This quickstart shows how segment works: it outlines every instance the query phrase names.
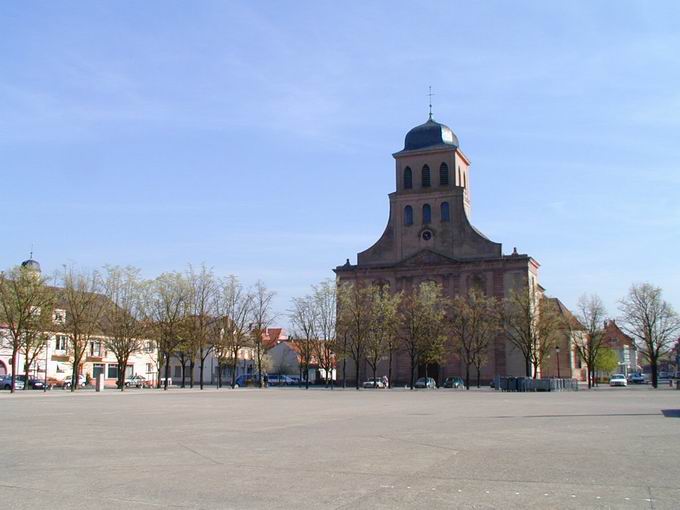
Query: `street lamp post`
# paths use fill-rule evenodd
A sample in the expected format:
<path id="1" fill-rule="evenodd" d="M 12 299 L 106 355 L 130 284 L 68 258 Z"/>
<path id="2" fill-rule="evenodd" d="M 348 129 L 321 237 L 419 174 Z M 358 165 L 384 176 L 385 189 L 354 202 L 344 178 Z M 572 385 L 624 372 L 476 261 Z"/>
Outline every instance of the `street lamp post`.
<path id="1" fill-rule="evenodd" d="M 556 352 L 557 370 L 557 377 L 560 378 L 560 364 L 559 360 L 560 348 L 559 346 L 556 346 L 555 350 Z"/>

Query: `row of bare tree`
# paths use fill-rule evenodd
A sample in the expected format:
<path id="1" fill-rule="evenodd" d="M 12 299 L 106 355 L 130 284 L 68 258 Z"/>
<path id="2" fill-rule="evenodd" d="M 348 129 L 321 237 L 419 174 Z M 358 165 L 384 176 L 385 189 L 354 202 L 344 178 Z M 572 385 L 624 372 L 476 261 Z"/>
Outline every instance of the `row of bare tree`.
<path id="1" fill-rule="evenodd" d="M 92 340 L 103 341 L 104 347 L 115 355 L 119 367 L 118 384 L 122 390 L 128 361 L 133 354 L 150 348 L 158 352 L 158 380 L 167 390 L 171 357 L 177 357 L 182 367 L 182 386 L 188 371 L 191 387 L 196 364 L 199 368 L 201 389 L 206 358 L 213 353 L 218 363 L 218 387 L 222 386 L 222 369 L 230 366 L 234 387 L 237 365 L 245 349 L 252 351 L 258 374 L 265 374 L 268 348 L 266 333 L 276 316 L 272 308 L 273 293 L 260 281 L 251 290 L 244 287 L 235 276 L 220 278 L 204 266 L 180 272 L 165 273 L 150 281 L 142 278 L 137 268 L 107 266 L 101 271 L 82 271 L 68 266 L 56 274 L 54 287 L 37 272 L 21 267 L 0 274 L 0 319 L 12 357 L 13 389 L 19 353 L 24 361 L 23 371 L 27 375 L 52 333 L 63 333 L 69 338 L 69 355 L 73 368 L 71 390 L 77 388 L 78 371 Z M 344 378 L 347 360 L 353 360 L 357 388 L 361 363 L 368 363 L 375 379 L 380 361 L 387 360 L 388 380 L 392 381 L 393 358 L 398 351 L 408 354 L 411 388 L 418 364 L 441 363 L 449 353 L 455 353 L 464 365 L 466 387 L 470 387 L 470 371 L 476 370 L 477 380 L 497 337 L 503 334 L 524 357 L 527 376 L 537 375 L 563 334 L 567 334 L 587 368 L 589 385 L 593 379 L 598 356 L 603 347 L 606 310 L 597 295 L 581 297 L 575 317 L 561 308 L 557 300 L 542 297 L 536 289 L 526 288 L 513 292 L 502 302 L 475 289 L 451 299 L 444 296 L 440 284 L 425 282 L 409 292 L 391 292 L 387 286 L 352 283 L 337 284 L 329 279 L 313 287 L 310 294 L 293 300 L 289 314 L 293 341 L 305 375 L 312 363 L 318 365 L 330 383 L 335 364 L 342 361 Z M 622 329 L 633 337 L 652 368 L 652 383 L 656 387 L 658 361 L 670 351 L 680 331 L 680 319 L 657 287 L 646 283 L 633 285 L 620 303 Z M 64 310 L 64 317 L 55 316 L 55 310 Z"/>
<path id="2" fill-rule="evenodd" d="M 406 353 L 410 363 L 410 384 L 412 388 L 418 365 L 440 363 L 451 353 L 457 355 L 465 369 L 465 386 L 470 388 L 470 372 L 474 368 L 479 386 L 481 368 L 486 362 L 497 337 L 503 334 L 512 346 L 523 355 L 526 377 L 537 377 L 560 343 L 565 341 L 568 348 L 574 348 L 586 366 L 588 385 L 592 385 L 597 364 L 605 345 L 605 320 L 607 313 L 600 298 L 594 295 L 580 297 L 575 315 L 564 308 L 558 300 L 543 296 L 537 289 L 526 288 L 515 290 L 504 300 L 499 300 L 473 288 L 466 294 L 449 299 L 443 295 L 441 286 L 433 282 L 425 282 L 409 292 L 390 292 L 386 286 L 345 283 L 338 288 L 339 315 L 337 321 L 336 353 L 343 361 L 343 374 L 346 374 L 346 360 L 353 360 L 355 385 L 359 387 L 360 367 L 365 361 L 376 378 L 380 360 L 386 360 L 388 381 L 392 381 L 393 358 L 398 351 Z M 619 301 L 622 329 L 633 338 L 652 368 L 652 383 L 656 388 L 658 361 L 670 352 L 680 332 L 680 319 L 669 303 L 663 300 L 661 289 L 647 283 L 631 285 L 628 295 Z"/>
<path id="3" fill-rule="evenodd" d="M 272 301 L 274 294 L 260 281 L 251 289 L 245 289 L 236 277 L 219 278 L 203 265 L 198 269 L 190 267 L 184 272 L 167 272 L 152 280 L 144 280 L 136 268 L 107 266 L 101 271 L 87 271 L 66 267 L 55 275 L 55 286 L 49 285 L 48 279 L 29 268 L 18 267 L 0 274 L 0 321 L 7 333 L 4 340 L 12 352 L 12 392 L 15 387 L 18 353 L 22 354 L 24 362 L 23 370 L 26 375 L 52 335 L 59 333 L 68 337 L 68 358 L 73 368 L 71 390 L 77 389 L 78 371 L 92 341 L 102 342 L 105 349 L 113 353 L 118 363 L 118 386 L 123 390 L 127 364 L 132 355 L 144 350 L 157 352 L 159 379 L 167 390 L 171 357 L 177 357 L 183 367 L 182 385 L 188 368 L 192 387 L 194 366 L 200 366 L 200 384 L 202 389 L 205 360 L 213 350 L 221 368 L 231 365 L 234 385 L 235 369 L 244 348 L 251 348 L 260 373 L 266 352 L 264 334 L 273 321 Z M 63 311 L 63 315 L 55 314 L 57 310 Z"/>

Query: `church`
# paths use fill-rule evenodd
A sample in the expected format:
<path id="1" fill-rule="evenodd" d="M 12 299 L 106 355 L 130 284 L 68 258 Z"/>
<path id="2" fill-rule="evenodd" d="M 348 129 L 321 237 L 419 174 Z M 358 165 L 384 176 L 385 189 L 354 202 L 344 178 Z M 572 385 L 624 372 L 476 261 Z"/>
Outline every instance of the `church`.
<path id="1" fill-rule="evenodd" d="M 387 284 L 396 291 L 408 291 L 426 280 L 440 283 L 447 298 L 464 294 L 473 286 L 498 299 L 506 298 L 514 288 L 530 286 L 542 291 L 539 285 L 539 263 L 529 255 L 516 253 L 503 254 L 501 244 L 490 240 L 471 224 L 471 163 L 467 155 L 461 150 L 458 138 L 449 127 L 433 120 L 431 113 L 428 121 L 410 130 L 406 135 L 403 149 L 393 154 L 395 161 L 395 191 L 389 194 L 389 217 L 384 233 L 374 245 L 357 255 L 357 264 L 347 263 L 335 268 L 338 284 L 353 282 Z M 482 379 L 489 380 L 497 375 L 525 375 L 524 358 L 503 335 L 499 335 L 488 355 L 488 361 L 482 372 Z M 446 377 L 463 375 L 464 367 L 456 355 L 449 352 L 446 361 L 427 373 L 440 381 Z M 409 362 L 405 353 L 398 353 L 393 360 L 392 371 L 395 385 L 409 382 Z M 359 375 L 365 380 L 372 372 L 365 366 L 361 366 Z M 353 378 L 354 369 L 347 368 L 348 380 Z M 422 366 L 417 376 L 423 376 L 425 370 Z"/>

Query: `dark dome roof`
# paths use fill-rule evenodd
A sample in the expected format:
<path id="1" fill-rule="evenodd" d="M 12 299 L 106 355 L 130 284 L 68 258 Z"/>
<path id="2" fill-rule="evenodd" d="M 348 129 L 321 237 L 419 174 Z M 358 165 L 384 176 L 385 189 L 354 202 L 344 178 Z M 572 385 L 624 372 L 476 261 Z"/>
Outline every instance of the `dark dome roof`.
<path id="1" fill-rule="evenodd" d="M 430 118 L 427 122 L 415 127 L 408 132 L 405 138 L 404 150 L 415 150 L 444 145 L 445 146 L 458 147 L 459 143 L 458 139 L 451 129 L 447 126 L 439 123 Z"/>
<path id="2" fill-rule="evenodd" d="M 21 265 L 24 268 L 38 272 L 41 272 L 41 268 L 39 263 L 33 259 L 29 259 L 22 262 Z"/>

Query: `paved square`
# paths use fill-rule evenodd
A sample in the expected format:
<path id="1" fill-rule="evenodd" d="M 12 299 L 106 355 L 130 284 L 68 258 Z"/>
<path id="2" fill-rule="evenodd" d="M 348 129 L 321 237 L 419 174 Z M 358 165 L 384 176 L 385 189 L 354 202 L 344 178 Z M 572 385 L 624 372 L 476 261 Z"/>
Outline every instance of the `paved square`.
<path id="1" fill-rule="evenodd" d="M 176 390 L 69 394 L 58 390 L 45 394 L 0 395 L 2 423 L 2 466 L 0 470 L 0 508 L 28 509 L 119 508 L 317 508 L 329 509 L 458 508 L 680 508 L 680 390 L 651 390 L 645 387 L 556 394 L 511 394 L 488 391 L 381 391 L 272 389 L 266 390 Z"/>

